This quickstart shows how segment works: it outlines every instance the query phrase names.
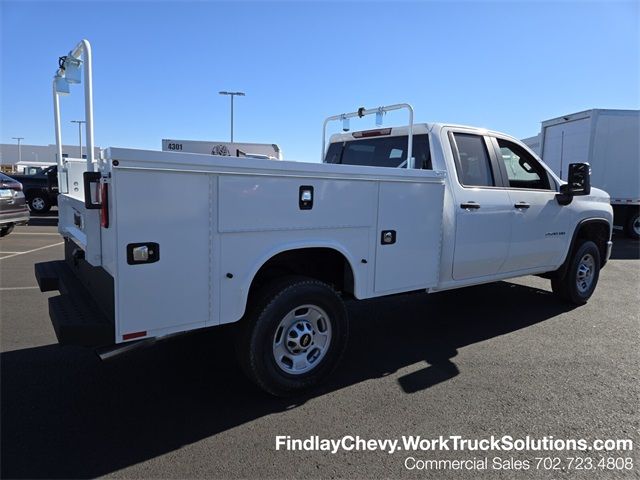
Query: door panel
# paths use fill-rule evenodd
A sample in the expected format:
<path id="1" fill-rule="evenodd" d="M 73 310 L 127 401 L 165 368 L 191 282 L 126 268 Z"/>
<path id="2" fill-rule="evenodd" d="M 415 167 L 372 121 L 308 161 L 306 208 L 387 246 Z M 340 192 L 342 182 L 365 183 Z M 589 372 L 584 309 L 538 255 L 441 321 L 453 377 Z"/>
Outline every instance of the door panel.
<path id="1" fill-rule="evenodd" d="M 456 195 L 456 229 L 453 274 L 454 279 L 459 280 L 490 275 L 498 273 L 507 257 L 507 253 L 511 234 L 511 217 L 513 213 L 509 207 L 509 196 L 506 191 L 499 189 L 467 189 Z M 461 207 L 461 205 L 472 201 L 481 206 L 474 209 Z"/>
<path id="2" fill-rule="evenodd" d="M 510 239 L 512 211 L 508 194 L 504 189 L 498 187 L 502 182 L 501 172 L 497 166 L 496 155 L 487 139 L 481 136 L 464 132 L 450 132 L 450 140 L 455 162 L 456 178 L 451 180 L 455 197 L 456 227 L 454 257 L 452 276 L 455 280 L 461 280 L 487 276 L 498 273 L 506 259 Z"/>
<path id="3" fill-rule="evenodd" d="M 564 246 L 569 240 L 572 232 L 566 232 L 567 218 L 567 210 L 557 203 L 554 192 L 515 190 L 509 190 L 511 203 L 514 207 L 513 224 L 509 254 L 502 271 L 507 272 L 536 268 L 557 264 L 561 252 L 566 251 Z M 526 208 L 517 208 L 514 206 L 523 204 L 530 206 Z"/>

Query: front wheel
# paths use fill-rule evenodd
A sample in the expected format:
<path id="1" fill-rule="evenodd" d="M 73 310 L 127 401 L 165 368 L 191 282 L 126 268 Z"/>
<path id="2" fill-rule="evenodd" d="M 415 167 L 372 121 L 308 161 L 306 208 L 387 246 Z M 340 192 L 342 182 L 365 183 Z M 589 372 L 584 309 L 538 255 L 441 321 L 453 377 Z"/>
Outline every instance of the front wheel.
<path id="1" fill-rule="evenodd" d="M 596 287 L 599 278 L 600 264 L 600 253 L 598 248 L 594 242 L 590 241 L 585 241 L 579 245 L 572 258 L 568 269 L 562 278 L 552 279 L 551 283 L 553 292 L 564 300 L 576 305 L 581 305 L 586 303 L 593 293 Z"/>
<path id="2" fill-rule="evenodd" d="M 326 378 L 337 366 L 345 349 L 348 335 L 348 317 L 344 303 L 338 293 L 325 283 L 305 277 L 284 277 L 253 296 L 238 333 L 236 349 L 242 367 L 248 377 L 262 389 L 276 396 L 288 396 L 313 387 Z"/>

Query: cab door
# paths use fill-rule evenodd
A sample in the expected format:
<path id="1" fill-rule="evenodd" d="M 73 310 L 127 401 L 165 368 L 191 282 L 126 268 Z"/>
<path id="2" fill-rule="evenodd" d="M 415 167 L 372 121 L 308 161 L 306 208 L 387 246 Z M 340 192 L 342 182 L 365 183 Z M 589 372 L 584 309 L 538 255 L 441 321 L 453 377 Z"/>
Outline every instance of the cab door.
<path id="1" fill-rule="evenodd" d="M 456 280 L 462 280 L 489 276 L 500 272 L 507 257 L 511 234 L 511 217 L 513 213 L 508 192 L 502 187 L 502 180 L 495 153 L 489 139 L 472 131 L 452 130 L 449 135 L 455 165 L 456 175 L 451 177 L 451 185 L 455 201 L 455 241 L 452 277 Z"/>
<path id="2" fill-rule="evenodd" d="M 556 182 L 539 161 L 521 145 L 506 138 L 494 137 L 491 140 L 496 152 L 513 212 L 511 243 L 508 256 L 502 269 L 504 273 L 555 266 L 560 260 L 560 256 L 565 252 L 572 233 L 567 231 L 569 211 L 558 203 L 555 197 L 557 192 Z"/>

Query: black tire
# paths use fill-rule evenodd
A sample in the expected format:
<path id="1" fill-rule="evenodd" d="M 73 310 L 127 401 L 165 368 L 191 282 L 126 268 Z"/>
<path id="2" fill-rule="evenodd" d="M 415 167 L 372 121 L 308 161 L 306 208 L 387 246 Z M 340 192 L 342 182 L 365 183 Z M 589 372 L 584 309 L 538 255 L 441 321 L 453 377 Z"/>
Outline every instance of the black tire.
<path id="1" fill-rule="evenodd" d="M 637 240 L 640 239 L 640 211 L 635 211 L 629 215 L 625 223 L 624 228 L 625 233 L 627 237 Z"/>
<path id="2" fill-rule="evenodd" d="M 345 350 L 348 336 L 348 316 L 344 302 L 335 290 L 325 283 L 310 278 L 295 276 L 288 276 L 272 281 L 255 294 L 251 295 L 245 316 L 241 322 L 236 341 L 236 350 L 240 364 L 246 375 L 258 386 L 270 394 L 277 396 L 290 396 L 311 388 L 318 384 L 335 370 Z M 278 362 L 275 357 L 274 346 L 278 337 L 284 344 L 288 339 L 287 335 L 290 331 L 285 332 L 281 324 L 297 308 L 305 305 L 312 305 L 325 312 L 329 326 L 330 339 L 315 365 L 311 366 L 309 371 L 294 374 L 284 371 L 282 359 Z M 313 344 L 307 344 L 309 353 L 305 358 L 312 354 Z"/>
<path id="3" fill-rule="evenodd" d="M 28 205 L 31 211 L 35 213 L 45 213 L 50 210 L 52 205 L 47 196 L 40 192 L 37 192 L 30 195 L 28 201 Z"/>
<path id="4" fill-rule="evenodd" d="M 0 237 L 3 237 L 7 235 L 13 231 L 14 227 L 13 223 L 9 225 L 7 225 L 0 227 Z"/>
<path id="5" fill-rule="evenodd" d="M 600 264 L 600 253 L 598 248 L 594 242 L 590 241 L 584 241 L 577 246 L 564 277 L 551 280 L 552 289 L 554 293 L 564 300 L 575 305 L 582 305 L 586 303 L 593 293 L 596 287 L 599 278 Z M 589 269 L 590 279 L 590 283 L 585 280 L 585 268 Z M 579 286 L 578 279 L 579 273 L 583 280 Z M 589 256 L 591 263 L 589 264 Z"/>

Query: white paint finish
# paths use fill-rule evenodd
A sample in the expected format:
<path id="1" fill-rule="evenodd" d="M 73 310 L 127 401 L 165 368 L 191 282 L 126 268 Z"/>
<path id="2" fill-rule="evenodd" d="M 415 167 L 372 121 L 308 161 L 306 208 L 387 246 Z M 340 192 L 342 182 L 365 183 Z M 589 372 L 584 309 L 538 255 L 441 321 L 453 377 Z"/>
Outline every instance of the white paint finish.
<path id="1" fill-rule="evenodd" d="M 102 261 L 102 254 L 100 216 L 100 210 L 94 209 L 89 210 L 85 208 L 84 201 L 66 194 L 60 194 L 58 197 L 58 208 L 59 216 L 58 231 L 65 237 L 70 238 L 84 250 L 86 259 L 92 266 L 100 266 Z M 75 218 L 80 218 L 80 225 L 76 224 Z"/>
<path id="2" fill-rule="evenodd" d="M 341 253 L 348 261 L 353 270 L 356 289 L 356 298 L 367 298 L 375 295 L 367 288 L 369 275 L 373 266 L 373 260 L 364 265 L 360 259 L 371 259 L 371 254 L 375 247 L 371 248 L 372 237 L 370 228 L 344 228 L 313 230 L 274 231 L 249 234 L 245 233 L 226 233 L 221 235 L 221 243 L 219 257 L 220 271 L 213 283 L 220 283 L 220 323 L 232 322 L 240 319 L 244 312 L 247 296 L 252 280 L 260 268 L 270 259 L 281 252 L 306 248 L 329 248 Z M 228 278 L 226 273 L 231 273 L 234 278 Z"/>
<path id="3" fill-rule="evenodd" d="M 375 221 L 377 197 L 377 184 L 373 182 L 338 180 L 240 176 L 224 175 L 219 178 L 220 192 L 218 205 L 219 223 L 219 232 L 226 232 L 305 229 L 341 227 L 367 227 L 373 225 Z M 313 207 L 309 210 L 301 210 L 299 204 L 300 186 L 313 186 Z"/>
<path id="4" fill-rule="evenodd" d="M 505 190 L 492 188 L 459 188 L 455 193 L 456 201 L 454 206 L 456 214 L 455 247 L 453 266 L 453 279 L 460 280 L 485 276 L 499 273 L 506 259 L 511 236 L 511 217 L 513 213 L 513 209 L 509 202 L 509 195 Z M 480 205 L 480 209 L 462 209 L 459 204 L 474 201 Z"/>
<path id="5" fill-rule="evenodd" d="M 531 206 L 527 209 L 513 209 L 511 238 L 506 261 L 501 270 L 503 272 L 511 272 L 545 266 L 552 266 L 561 261 L 560 256 L 568 247 L 573 234 L 573 225 L 572 218 L 575 213 L 572 209 L 559 205 L 555 198 L 556 191 L 536 191 L 521 189 L 508 189 L 511 207 L 517 203 L 524 202 Z"/>
<path id="6" fill-rule="evenodd" d="M 381 182 L 378 203 L 378 235 L 376 240 L 375 287 L 376 294 L 423 289 L 437 285 L 440 256 L 442 213 L 444 186 L 418 183 L 412 184 L 389 183 Z M 380 238 L 381 232 L 387 230 L 396 230 L 396 244 L 383 245 Z"/>
<path id="7" fill-rule="evenodd" d="M 179 327 L 187 329 L 205 325 L 209 320 L 209 202 L 209 180 L 207 175 L 197 174 L 183 174 L 143 171 L 127 171 L 117 173 L 117 209 L 111 220 L 117 227 L 117 275 L 115 284 L 117 313 L 117 338 L 131 332 L 175 329 Z M 137 265 L 127 265 L 126 247 L 129 243 L 156 242 L 160 244 L 160 260 L 154 263 Z"/>

